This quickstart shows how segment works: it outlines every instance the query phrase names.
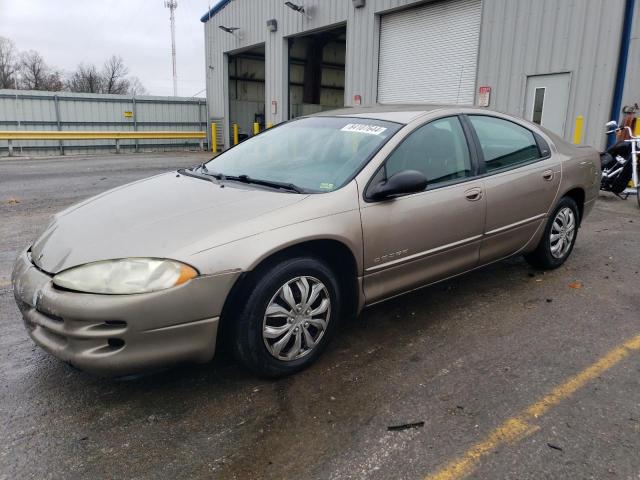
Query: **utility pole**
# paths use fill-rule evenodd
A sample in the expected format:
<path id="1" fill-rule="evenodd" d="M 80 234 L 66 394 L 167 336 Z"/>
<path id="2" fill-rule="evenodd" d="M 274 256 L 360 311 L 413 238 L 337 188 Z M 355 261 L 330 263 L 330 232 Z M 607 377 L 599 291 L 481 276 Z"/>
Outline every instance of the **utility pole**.
<path id="1" fill-rule="evenodd" d="M 174 96 L 177 96 L 177 81 L 176 58 L 175 35 L 175 10 L 178 5 L 177 0 L 165 0 L 165 7 L 169 8 L 170 12 L 171 37 L 172 47 L 172 58 L 173 80 L 173 88 Z"/>

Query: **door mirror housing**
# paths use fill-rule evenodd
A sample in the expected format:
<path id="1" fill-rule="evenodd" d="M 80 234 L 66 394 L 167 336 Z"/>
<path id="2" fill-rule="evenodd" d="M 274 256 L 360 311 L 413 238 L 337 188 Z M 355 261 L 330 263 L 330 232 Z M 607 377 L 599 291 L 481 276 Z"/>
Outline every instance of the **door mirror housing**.
<path id="1" fill-rule="evenodd" d="M 609 134 L 614 133 L 617 129 L 618 131 L 619 127 L 616 121 L 612 120 L 613 121 L 610 121 L 605 124 L 606 129 L 606 133 Z"/>
<path id="2" fill-rule="evenodd" d="M 381 200 L 409 194 L 424 191 L 427 185 L 427 178 L 421 172 L 414 170 L 404 170 L 393 175 L 389 178 L 378 183 L 372 186 L 367 195 L 371 200 Z"/>

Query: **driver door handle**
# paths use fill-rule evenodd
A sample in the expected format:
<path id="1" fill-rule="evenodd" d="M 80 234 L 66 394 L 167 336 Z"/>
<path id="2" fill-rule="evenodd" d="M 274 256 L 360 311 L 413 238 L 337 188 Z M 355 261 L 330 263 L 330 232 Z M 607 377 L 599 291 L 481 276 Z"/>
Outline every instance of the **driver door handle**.
<path id="1" fill-rule="evenodd" d="M 547 181 L 551 181 L 554 177 L 554 172 L 551 170 L 545 170 L 542 175 L 543 179 Z"/>
<path id="2" fill-rule="evenodd" d="M 475 187 L 465 191 L 465 196 L 467 200 L 472 201 L 476 201 L 481 199 L 482 197 L 482 189 L 479 187 Z"/>

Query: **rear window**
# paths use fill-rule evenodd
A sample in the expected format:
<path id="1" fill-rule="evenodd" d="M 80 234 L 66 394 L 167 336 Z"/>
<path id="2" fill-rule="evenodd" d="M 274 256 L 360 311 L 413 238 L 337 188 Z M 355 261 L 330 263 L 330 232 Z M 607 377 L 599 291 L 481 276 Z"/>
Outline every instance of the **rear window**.
<path id="1" fill-rule="evenodd" d="M 469 118 L 477 134 L 486 164 L 487 172 L 494 172 L 534 161 L 541 157 L 534 134 L 529 130 L 513 122 L 489 116 L 470 116 Z"/>

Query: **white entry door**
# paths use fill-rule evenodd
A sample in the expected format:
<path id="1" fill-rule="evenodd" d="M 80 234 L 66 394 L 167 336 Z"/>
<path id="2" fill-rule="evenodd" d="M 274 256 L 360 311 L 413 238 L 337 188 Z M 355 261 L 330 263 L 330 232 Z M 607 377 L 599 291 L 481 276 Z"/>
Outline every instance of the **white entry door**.
<path id="1" fill-rule="evenodd" d="M 570 73 L 560 73 L 558 74 L 552 74 L 531 76 L 527 77 L 525 112 L 525 118 L 548 129 L 562 137 L 565 133 L 565 129 L 569 99 L 571 77 Z"/>

